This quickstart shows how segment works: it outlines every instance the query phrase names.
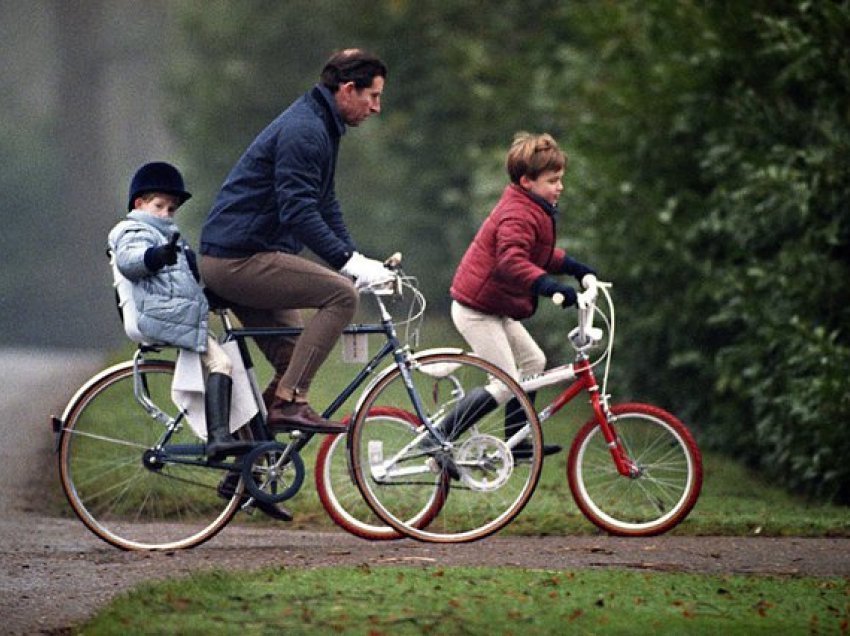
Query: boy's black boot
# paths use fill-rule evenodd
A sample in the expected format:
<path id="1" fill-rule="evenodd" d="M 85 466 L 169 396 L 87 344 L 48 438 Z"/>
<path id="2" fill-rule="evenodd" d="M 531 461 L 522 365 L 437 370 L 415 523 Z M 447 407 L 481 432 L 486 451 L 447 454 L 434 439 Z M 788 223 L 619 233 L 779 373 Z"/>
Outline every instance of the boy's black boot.
<path id="1" fill-rule="evenodd" d="M 438 425 L 438 429 L 450 440 L 455 439 L 488 413 L 494 410 L 498 405 L 495 399 L 482 387 L 476 387 L 457 402 L 454 407 Z M 442 470 L 446 471 L 450 477 L 456 480 L 460 479 L 460 471 L 450 455 L 429 445 L 433 442 L 427 438 L 422 443 L 421 450 L 432 456 Z"/>
<path id="2" fill-rule="evenodd" d="M 230 376 L 220 373 L 210 373 L 207 380 L 205 399 L 205 411 L 208 437 L 206 447 L 206 454 L 209 459 L 218 460 L 230 455 L 239 455 L 249 451 L 251 444 L 235 440 L 230 433 L 229 429 L 232 383 Z"/>
<path id="3" fill-rule="evenodd" d="M 524 412 L 516 398 L 513 398 L 507 402 L 505 409 L 505 439 L 506 441 L 520 430 L 526 424 L 527 420 Z M 527 440 L 523 440 L 516 445 L 513 450 L 514 460 L 530 459 L 532 455 L 532 449 L 530 444 Z M 553 445 L 543 444 L 543 455 L 546 456 L 561 452 L 562 447 L 558 445 Z M 536 391 L 528 392 L 528 396 L 533 406 L 536 396 Z"/>
<path id="4" fill-rule="evenodd" d="M 498 403 L 484 387 L 476 387 L 467 393 L 455 406 L 439 425 L 440 428 L 450 440 L 455 439 L 474 424 L 497 407 Z"/>

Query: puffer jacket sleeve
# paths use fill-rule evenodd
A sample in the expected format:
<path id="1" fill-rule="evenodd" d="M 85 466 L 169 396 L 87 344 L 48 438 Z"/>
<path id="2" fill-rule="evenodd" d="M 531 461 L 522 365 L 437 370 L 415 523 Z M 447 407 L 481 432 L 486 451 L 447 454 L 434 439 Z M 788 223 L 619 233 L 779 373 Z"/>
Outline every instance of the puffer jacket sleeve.
<path id="1" fill-rule="evenodd" d="M 556 247 L 554 249 L 552 257 L 546 267 L 547 272 L 551 274 L 558 274 L 562 273 L 563 265 L 566 254 L 564 249 Z"/>
<path id="2" fill-rule="evenodd" d="M 122 275 L 134 282 L 153 274 L 147 267 L 144 262 L 145 252 L 150 248 L 162 244 L 163 240 L 160 234 L 146 225 L 129 221 L 123 221 L 115 226 L 109 235 L 108 240 L 109 246 L 115 256 L 117 266 Z"/>
<path id="3" fill-rule="evenodd" d="M 547 272 L 532 261 L 531 256 L 533 246 L 537 234 L 532 220 L 519 216 L 509 216 L 503 218 L 499 224 L 496 233 L 496 261 L 494 272 L 499 279 L 517 286 L 520 289 L 530 292 L 535 281 Z"/>

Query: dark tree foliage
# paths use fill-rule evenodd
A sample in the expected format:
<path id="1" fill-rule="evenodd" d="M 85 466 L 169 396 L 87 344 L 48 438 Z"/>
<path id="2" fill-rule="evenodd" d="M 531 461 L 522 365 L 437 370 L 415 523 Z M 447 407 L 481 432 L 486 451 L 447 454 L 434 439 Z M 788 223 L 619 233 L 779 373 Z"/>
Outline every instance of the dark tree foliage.
<path id="1" fill-rule="evenodd" d="M 209 3 L 185 11 L 187 50 L 176 78 L 181 97 L 174 112 L 177 129 L 191 144 L 192 162 L 215 186 L 258 128 L 313 82 L 324 56 L 338 46 L 361 45 L 374 49 L 388 62 L 390 72 L 382 115 L 345 139 L 338 189 L 355 236 L 373 254 L 400 249 L 425 285 L 433 311 L 445 312 L 449 281 L 465 246 L 507 182 L 502 162 L 512 136 L 517 130 L 549 131 L 571 155 L 558 230 L 564 246 L 614 282 L 619 318 L 615 397 L 656 401 L 684 416 L 703 443 L 744 459 L 790 489 L 850 503 L 850 439 L 842 433 L 850 417 L 850 308 L 850 59 L 850 3 L 797 0 L 704 3 L 694 0 L 591 2 L 400 0 L 294 2 Z M 564 313 L 543 307 L 530 326 L 556 357 L 563 354 Z"/>

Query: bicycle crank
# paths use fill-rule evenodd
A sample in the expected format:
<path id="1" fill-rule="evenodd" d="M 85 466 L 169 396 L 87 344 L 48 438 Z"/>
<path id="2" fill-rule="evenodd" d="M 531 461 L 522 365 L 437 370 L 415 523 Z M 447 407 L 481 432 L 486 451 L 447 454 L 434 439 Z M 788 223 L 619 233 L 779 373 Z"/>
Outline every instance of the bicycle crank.
<path id="1" fill-rule="evenodd" d="M 276 442 L 268 442 L 256 447 L 243 456 L 241 474 L 247 493 L 257 501 L 269 504 L 277 504 L 294 496 L 300 489 L 303 484 L 305 476 L 304 462 L 298 453 L 289 449 L 286 445 Z"/>

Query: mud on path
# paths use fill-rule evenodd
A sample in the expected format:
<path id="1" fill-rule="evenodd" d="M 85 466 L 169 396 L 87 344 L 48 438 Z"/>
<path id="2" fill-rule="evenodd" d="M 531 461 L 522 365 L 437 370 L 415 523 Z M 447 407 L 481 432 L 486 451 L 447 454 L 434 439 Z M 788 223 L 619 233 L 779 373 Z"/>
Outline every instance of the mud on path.
<path id="1" fill-rule="evenodd" d="M 167 578 L 212 569 L 252 569 L 266 567 L 316 567 L 342 565 L 401 565 L 415 567 L 463 565 L 495 565 L 541 569 L 622 568 L 656 571 L 789 575 L 850 576 L 850 539 L 699 537 L 668 536 L 645 539 L 623 539 L 608 537 L 510 537 L 501 535 L 468 545 L 439 546 L 407 540 L 373 543 L 339 532 L 292 531 L 284 524 L 266 526 L 233 524 L 206 544 L 189 551 L 166 553 L 124 553 L 100 541 L 76 520 L 45 517 L 39 505 L 39 494 L 56 482 L 56 471 L 47 419 L 100 364 L 98 356 L 80 352 L 0 351 L 0 367 L 7 371 L 0 403 L 0 472 L 2 515 L 0 519 L 0 634 L 64 633 L 69 626 L 86 619 L 117 595 L 143 581 Z"/>

